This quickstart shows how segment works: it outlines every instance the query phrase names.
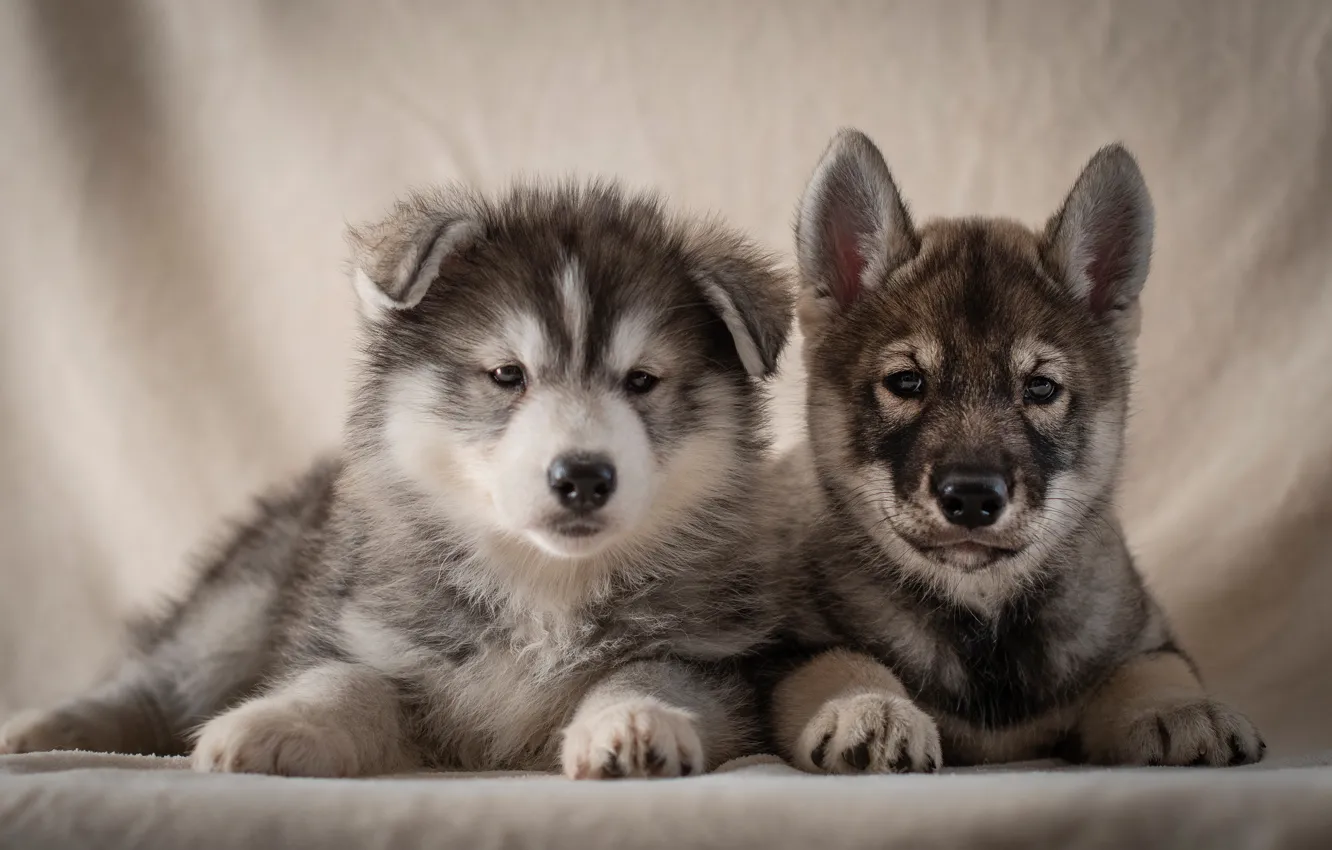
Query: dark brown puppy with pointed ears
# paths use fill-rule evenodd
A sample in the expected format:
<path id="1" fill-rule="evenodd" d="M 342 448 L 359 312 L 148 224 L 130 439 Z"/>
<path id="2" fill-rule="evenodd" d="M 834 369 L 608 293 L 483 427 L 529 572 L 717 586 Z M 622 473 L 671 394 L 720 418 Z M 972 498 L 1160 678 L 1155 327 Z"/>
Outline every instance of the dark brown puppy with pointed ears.
<path id="1" fill-rule="evenodd" d="M 1127 553 L 1112 502 L 1121 465 L 1140 291 L 1147 277 L 1153 230 L 1153 207 L 1134 157 L 1117 144 L 1098 151 L 1041 233 L 1004 220 L 954 219 L 914 226 L 879 150 L 860 132 L 844 131 L 833 140 L 807 188 L 796 225 L 811 442 L 783 461 L 777 480 L 806 483 L 805 499 L 788 499 L 806 597 L 811 603 L 799 630 L 805 646 L 831 648 L 799 666 L 774 689 L 773 728 L 784 754 L 804 769 L 830 772 L 932 770 L 941 765 L 1016 760 L 1060 754 L 1102 764 L 1234 765 L 1259 759 L 1265 747 L 1249 719 L 1207 695 Z"/>

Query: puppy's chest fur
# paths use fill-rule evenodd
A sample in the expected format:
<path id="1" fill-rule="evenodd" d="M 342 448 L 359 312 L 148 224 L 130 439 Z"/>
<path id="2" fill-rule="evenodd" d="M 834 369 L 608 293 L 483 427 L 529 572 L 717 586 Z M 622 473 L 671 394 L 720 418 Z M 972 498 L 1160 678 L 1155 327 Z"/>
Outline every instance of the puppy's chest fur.
<path id="1" fill-rule="evenodd" d="M 380 588 L 376 592 L 356 594 L 336 614 L 341 650 L 355 661 L 374 667 L 399 685 L 406 723 L 425 763 L 459 769 L 549 769 L 555 767 L 558 742 L 555 733 L 567 723 L 583 694 L 608 666 L 649 650 L 651 641 L 622 623 L 609 622 L 592 610 L 564 614 L 480 609 L 438 590 L 428 606 L 394 603 L 392 593 Z"/>
<path id="2" fill-rule="evenodd" d="M 475 601 L 462 588 L 428 574 L 395 578 L 369 563 L 330 597 L 315 629 L 329 635 L 338 655 L 375 668 L 397 684 L 408 728 L 423 763 L 458 769 L 553 769 L 558 762 L 559 730 L 566 726 L 587 690 L 614 667 L 631 661 L 669 656 L 705 664 L 745 651 L 770 631 L 775 606 L 763 605 L 758 581 L 742 569 L 723 584 L 720 576 L 687 580 L 677 577 L 615 585 L 578 603 L 543 610 L 501 598 Z"/>
<path id="3" fill-rule="evenodd" d="M 833 637 L 869 652 L 890 667 L 916 702 L 936 719 L 944 736 L 947 760 L 969 762 L 1047 755 L 1060 741 L 1086 694 L 1134 647 L 1145 613 L 1131 586 L 1079 581 L 1079 574 L 1054 574 L 983 611 L 950 601 L 895 574 L 891 567 L 875 566 L 872 555 L 862 559 L 819 564 L 821 611 Z"/>

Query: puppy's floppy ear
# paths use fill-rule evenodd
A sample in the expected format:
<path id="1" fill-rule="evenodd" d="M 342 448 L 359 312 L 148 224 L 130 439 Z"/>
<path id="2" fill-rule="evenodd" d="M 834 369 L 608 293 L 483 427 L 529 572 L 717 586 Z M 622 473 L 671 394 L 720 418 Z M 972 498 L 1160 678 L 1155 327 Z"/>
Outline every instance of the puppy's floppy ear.
<path id="1" fill-rule="evenodd" d="M 745 369 L 753 377 L 766 378 L 774 373 L 791 328 L 794 299 L 786 276 L 772 258 L 738 235 L 718 225 L 704 225 L 691 231 L 686 251 L 688 267 L 704 298 L 722 319 L 729 331 Z"/>
<path id="2" fill-rule="evenodd" d="M 867 290 L 881 285 L 889 273 L 919 252 L 919 240 L 908 212 L 880 151 L 868 137 L 854 129 L 843 129 L 833 138 L 810 180 L 800 204 L 796 227 L 796 249 L 803 293 L 829 314 L 853 305 Z"/>
<path id="3" fill-rule="evenodd" d="M 1143 176 L 1133 156 L 1118 143 L 1099 150 L 1086 165 L 1060 210 L 1048 221 L 1041 247 L 1041 258 L 1049 270 L 1096 315 L 1119 314 L 1134 306 L 1148 274 L 1153 239 L 1154 209 Z"/>
<path id="4" fill-rule="evenodd" d="M 365 314 L 372 319 L 383 316 L 393 310 L 410 310 L 418 304 L 438 277 L 446 262 L 463 252 L 479 238 L 483 229 L 479 211 L 470 198 L 460 190 L 429 193 L 415 193 L 397 203 L 389 214 L 379 221 L 348 229 L 347 235 L 352 251 L 354 283 Z"/>

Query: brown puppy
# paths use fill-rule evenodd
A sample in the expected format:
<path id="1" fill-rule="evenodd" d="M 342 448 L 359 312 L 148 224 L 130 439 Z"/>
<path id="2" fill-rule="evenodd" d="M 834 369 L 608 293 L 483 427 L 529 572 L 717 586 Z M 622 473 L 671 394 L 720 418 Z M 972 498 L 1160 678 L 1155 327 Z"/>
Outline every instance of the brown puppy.
<path id="1" fill-rule="evenodd" d="M 1264 744 L 1247 718 L 1209 697 L 1132 564 L 1112 504 L 1121 464 L 1140 292 L 1147 276 L 1153 231 L 1153 207 L 1135 160 L 1118 145 L 1097 152 L 1043 232 L 1003 220 L 957 219 L 915 226 L 879 151 L 865 135 L 849 130 L 835 137 L 805 193 L 797 228 L 810 444 L 783 461 L 777 479 L 803 488 L 804 498 L 790 499 L 785 534 L 798 553 L 809 609 L 797 629 L 805 648 L 840 647 L 804 663 L 776 687 L 773 719 L 780 748 L 804 769 L 837 772 L 935 769 L 939 764 L 1013 760 L 1060 754 L 1104 764 L 1236 764 L 1260 759 Z"/>

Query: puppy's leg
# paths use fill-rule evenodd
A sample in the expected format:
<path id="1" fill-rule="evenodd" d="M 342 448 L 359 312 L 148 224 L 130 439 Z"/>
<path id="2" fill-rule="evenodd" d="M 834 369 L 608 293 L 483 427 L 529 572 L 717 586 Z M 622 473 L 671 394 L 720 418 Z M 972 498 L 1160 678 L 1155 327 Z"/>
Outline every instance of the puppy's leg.
<path id="1" fill-rule="evenodd" d="M 1168 649 L 1132 658 L 1116 671 L 1091 698 L 1079 723 L 1078 734 L 1083 755 L 1091 762 L 1110 765 L 1233 765 L 1259 761 L 1266 746 L 1248 718 L 1206 694 L 1187 660 L 1176 651 Z"/>
<path id="2" fill-rule="evenodd" d="M 139 646 L 111 679 L 91 690 L 52 709 L 19 716 L 0 729 L 0 752 L 30 752 L 57 749 L 80 749 L 112 752 L 169 755 L 189 753 L 189 730 L 255 688 L 268 663 L 269 609 L 276 595 L 270 583 L 251 581 L 230 563 L 221 566 L 222 574 L 203 590 L 196 590 L 162 619 L 141 624 L 136 635 Z"/>
<path id="3" fill-rule="evenodd" d="M 203 727 L 193 754 L 193 766 L 199 771 L 264 773 L 295 776 L 344 777 L 372 775 L 405 770 L 413 766 L 404 733 L 402 713 L 394 685 L 370 667 L 351 663 L 327 662 L 295 674 L 261 696 L 248 701 L 216 717 Z"/>
<path id="4" fill-rule="evenodd" d="M 701 773 L 742 754 L 753 739 L 752 698 L 739 676 L 706 675 L 680 662 L 654 661 L 628 664 L 590 688 L 563 734 L 561 762 L 564 774 L 570 778 L 671 777 Z"/>
<path id="5" fill-rule="evenodd" d="M 195 726 L 253 691 L 269 670 L 271 640 L 282 587 L 302 538 L 330 490 L 335 468 L 323 463 L 308 473 L 292 491 L 262 500 L 253 520 L 236 526 L 215 557 L 203 564 L 195 583 L 179 601 L 133 628 L 133 651 L 114 678 L 87 693 L 52 709 L 19 716 L 0 729 L 0 753 L 69 749 L 169 755 L 189 753 L 189 733 Z"/>
<path id="6" fill-rule="evenodd" d="M 126 667 L 119 676 L 89 692 L 50 709 L 19 714 L 0 728 L 0 754 L 26 753 L 53 750 L 82 750 L 136 754 L 181 755 L 188 750 L 175 711 L 169 706 L 171 685 L 144 665 L 134 664 Z"/>
<path id="7" fill-rule="evenodd" d="M 802 770 L 813 772 L 852 773 L 863 772 L 934 772 L 942 762 L 940 736 L 935 722 L 909 699 L 902 684 L 887 668 L 870 657 L 840 648 L 821 654 L 794 671 L 778 684 L 773 695 L 773 726 L 781 753 Z"/>

